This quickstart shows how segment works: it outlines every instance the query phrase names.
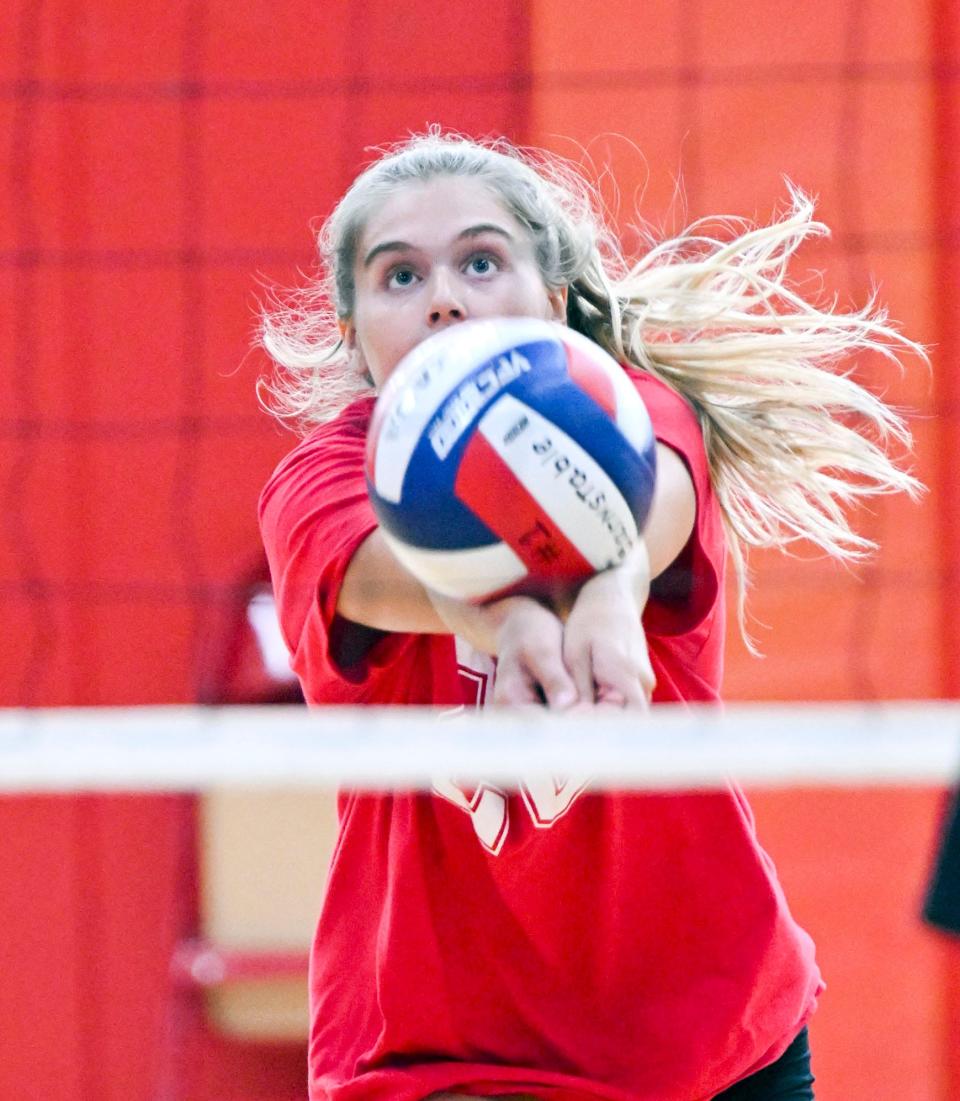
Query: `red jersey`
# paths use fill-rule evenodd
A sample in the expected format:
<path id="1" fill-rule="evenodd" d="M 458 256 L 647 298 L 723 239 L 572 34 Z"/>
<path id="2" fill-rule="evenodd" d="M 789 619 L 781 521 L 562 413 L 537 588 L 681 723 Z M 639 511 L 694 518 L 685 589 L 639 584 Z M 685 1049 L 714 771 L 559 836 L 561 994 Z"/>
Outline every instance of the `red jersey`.
<path id="1" fill-rule="evenodd" d="M 432 793 L 342 794 L 341 829 L 311 959 L 310 1098 L 314 1101 L 418 1101 L 439 1089 L 486 1096 L 522 1092 L 547 1101 L 703 1101 L 778 1058 L 810 1016 L 822 986 L 810 940 L 791 918 L 771 863 L 757 841 L 750 811 L 739 791 L 687 794 L 592 793 L 574 778 L 551 786 L 520 784 L 515 792 L 439 781 Z M 337 665 L 337 594 L 352 553 L 376 526 L 363 478 L 363 451 L 373 399 L 360 399 L 310 436 L 281 463 L 261 498 L 261 523 L 284 633 L 308 702 L 482 705 L 495 672 L 492 660 L 450 637 L 371 633 L 372 644 L 353 666 Z M 717 701 L 722 666 L 724 535 L 696 417 L 682 399 L 650 376 L 631 373 L 650 413 L 657 438 L 683 457 L 698 497 L 695 530 L 679 559 L 655 584 L 643 618 L 657 684 L 654 701 Z"/>

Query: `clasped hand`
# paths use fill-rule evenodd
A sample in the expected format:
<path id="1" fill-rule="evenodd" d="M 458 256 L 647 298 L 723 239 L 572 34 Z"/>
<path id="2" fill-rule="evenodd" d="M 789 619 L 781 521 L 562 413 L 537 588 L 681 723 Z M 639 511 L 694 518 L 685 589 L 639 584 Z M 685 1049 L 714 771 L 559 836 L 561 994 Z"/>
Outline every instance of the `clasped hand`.
<path id="1" fill-rule="evenodd" d="M 622 564 L 597 574 L 583 584 L 568 608 L 551 608 L 528 596 L 511 596 L 478 608 L 431 592 L 430 599 L 448 629 L 498 658 L 494 703 L 510 706 L 537 704 L 559 709 L 592 704 L 646 709 L 655 685 L 641 618 L 649 592 L 650 566 L 645 544 L 639 540 Z"/>
<path id="2" fill-rule="evenodd" d="M 583 585 L 565 617 L 528 597 L 510 598 L 497 637 L 498 663 L 494 699 L 497 704 L 517 706 L 538 703 L 561 710 L 581 703 L 636 708 L 647 708 L 655 683 L 641 620 L 642 603 L 638 605 L 632 576 L 614 568 L 596 576 Z"/>

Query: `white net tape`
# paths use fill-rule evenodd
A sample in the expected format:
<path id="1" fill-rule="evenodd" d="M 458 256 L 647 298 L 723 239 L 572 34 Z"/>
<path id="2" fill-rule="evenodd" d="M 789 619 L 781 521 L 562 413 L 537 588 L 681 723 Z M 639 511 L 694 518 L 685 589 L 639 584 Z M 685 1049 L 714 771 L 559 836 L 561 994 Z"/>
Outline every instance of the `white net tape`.
<path id="1" fill-rule="evenodd" d="M 722 710 L 664 706 L 647 715 L 610 711 L 559 715 L 542 711 L 469 713 L 451 716 L 413 708 L 307 709 L 295 707 L 162 707 L 0 711 L 0 792 L 109 791 L 184 791 L 226 786 L 259 787 L 333 785 L 399 789 L 429 786 L 433 777 L 450 776 L 509 785 L 519 777 L 590 776 L 595 787 L 651 789 L 722 787 L 731 777 L 743 785 L 774 786 L 947 783 L 960 775 L 960 703 L 882 704 L 863 705 L 740 705 Z"/>

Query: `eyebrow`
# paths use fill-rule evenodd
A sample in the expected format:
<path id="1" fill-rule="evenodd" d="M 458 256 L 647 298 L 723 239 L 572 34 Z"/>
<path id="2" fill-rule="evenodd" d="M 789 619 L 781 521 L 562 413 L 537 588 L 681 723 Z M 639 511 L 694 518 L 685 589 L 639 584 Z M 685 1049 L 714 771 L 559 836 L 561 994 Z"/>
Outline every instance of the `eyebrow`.
<path id="1" fill-rule="evenodd" d="M 460 232 L 454 240 L 459 240 L 476 237 L 488 233 L 498 234 L 510 242 L 514 241 L 514 236 L 504 228 L 494 223 L 482 223 L 469 227 Z M 399 240 L 393 240 L 377 244 L 368 252 L 363 261 L 363 267 L 367 268 L 378 255 L 388 252 L 406 252 L 415 250 L 415 245 Z"/>

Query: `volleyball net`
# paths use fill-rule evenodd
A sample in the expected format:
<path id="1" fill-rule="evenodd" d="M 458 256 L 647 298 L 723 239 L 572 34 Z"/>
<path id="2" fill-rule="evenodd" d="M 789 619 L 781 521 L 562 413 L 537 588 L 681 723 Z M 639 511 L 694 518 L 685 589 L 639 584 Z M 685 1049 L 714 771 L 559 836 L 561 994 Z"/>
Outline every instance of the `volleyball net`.
<path id="1" fill-rule="evenodd" d="M 960 703 L 739 704 L 721 708 L 659 706 L 646 714 L 608 710 L 560 713 L 537 710 L 446 713 L 418 708 L 305 708 L 299 705 L 0 710 L 0 806 L 6 814 L 0 855 L 7 854 L 6 934 L 17 944 L 34 943 L 35 920 L 16 892 L 29 891 L 89 948 L 77 982 L 92 1016 L 108 1001 L 103 973 L 131 975 L 169 1025 L 169 1035 L 151 1049 L 157 1080 L 172 1082 L 168 1096 L 195 1096 L 183 1085 L 222 1066 L 249 1082 L 292 1080 L 289 1097 L 299 1097 L 306 1028 L 306 960 L 336 835 L 336 786 L 407 791 L 449 780 L 549 792 L 555 782 L 655 793 L 719 789 L 734 780 L 747 791 L 762 845 L 775 862 L 793 912 L 816 941 L 829 989 L 815 1020 L 816 1069 L 825 1101 L 864 1101 L 893 1096 L 939 1101 L 956 1097 L 960 1076 L 960 959 L 920 919 L 935 854 L 943 789 L 960 778 Z M 19 989 L 28 996 L 31 971 L 22 964 Z"/>
<path id="2" fill-rule="evenodd" d="M 103 791 L 201 791 L 209 787 L 347 786 L 371 789 L 427 788 L 439 774 L 506 784 L 520 777 L 585 776 L 594 787 L 651 790 L 718 788 L 732 779 L 742 784 L 779 787 L 950 784 L 960 773 L 960 703 L 927 702 L 817 705 L 659 706 L 646 714 L 605 709 L 559 713 L 536 709 L 452 714 L 425 708 L 175 707 L 10 710 L 0 713 L 0 792 Z"/>

